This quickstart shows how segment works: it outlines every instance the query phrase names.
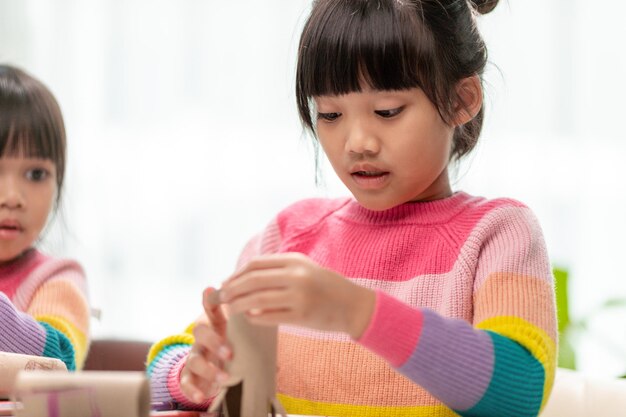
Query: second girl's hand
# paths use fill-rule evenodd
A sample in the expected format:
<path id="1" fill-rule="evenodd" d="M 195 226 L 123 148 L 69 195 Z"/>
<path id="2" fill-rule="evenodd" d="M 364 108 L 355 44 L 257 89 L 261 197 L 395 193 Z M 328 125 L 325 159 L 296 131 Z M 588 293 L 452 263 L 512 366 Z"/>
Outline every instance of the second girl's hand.
<path id="1" fill-rule="evenodd" d="M 180 384 L 181 390 L 186 397 L 196 403 L 203 403 L 217 394 L 219 388 L 219 384 L 227 380 L 228 376 L 223 367 L 224 361 L 232 360 L 232 352 L 227 345 L 226 337 L 226 318 L 220 305 L 209 302 L 215 290 L 210 288 L 203 293 L 203 303 L 205 314 L 202 318 L 198 320 L 193 330 L 195 340 L 181 374 Z"/>

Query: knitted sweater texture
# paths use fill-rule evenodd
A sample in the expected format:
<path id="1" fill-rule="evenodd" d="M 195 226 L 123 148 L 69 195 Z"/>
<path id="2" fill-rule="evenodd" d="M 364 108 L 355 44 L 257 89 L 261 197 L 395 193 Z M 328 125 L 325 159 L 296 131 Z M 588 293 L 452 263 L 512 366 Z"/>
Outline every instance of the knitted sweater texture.
<path id="1" fill-rule="evenodd" d="M 31 248 L 17 259 L 0 267 L 0 351 L 19 353 L 61 359 L 70 370 L 81 369 L 88 349 L 89 319 L 89 310 L 84 272 L 80 265 L 73 260 L 55 259 L 47 256 Z"/>
<path id="2" fill-rule="evenodd" d="M 324 267 L 335 270 L 354 282 L 377 292 L 376 307 L 368 328 L 359 340 L 352 340 L 345 334 L 318 331 L 292 326 L 281 326 L 279 334 L 277 388 L 279 399 L 289 413 L 337 416 L 536 416 L 548 398 L 554 378 L 557 334 L 553 279 L 541 230 L 532 212 L 519 202 L 508 199 L 488 200 L 459 192 L 448 198 L 430 202 L 408 203 L 380 212 L 367 210 L 352 199 L 314 199 L 301 201 L 281 212 L 264 231 L 247 245 L 241 257 L 241 265 L 254 255 L 281 252 L 301 252 Z M 180 392 L 179 375 L 193 339 L 189 329 L 182 334 L 169 337 L 154 345 L 148 358 L 153 394 L 156 400 L 177 402 L 185 407 L 201 407 L 188 401 Z"/>

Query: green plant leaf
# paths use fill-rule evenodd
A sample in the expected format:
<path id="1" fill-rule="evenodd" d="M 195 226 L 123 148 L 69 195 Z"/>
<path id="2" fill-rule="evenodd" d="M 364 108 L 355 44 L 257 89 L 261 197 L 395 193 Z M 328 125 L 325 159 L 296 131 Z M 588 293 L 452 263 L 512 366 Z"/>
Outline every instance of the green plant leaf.
<path id="1" fill-rule="evenodd" d="M 576 370 L 576 355 L 571 343 L 569 336 L 570 332 L 566 332 L 561 335 L 559 342 L 558 355 L 558 367 Z"/>
<path id="2" fill-rule="evenodd" d="M 555 280 L 556 302 L 559 334 L 563 334 L 569 325 L 570 323 L 568 295 L 568 272 L 564 269 L 555 267 L 553 270 Z"/>
<path id="3" fill-rule="evenodd" d="M 620 298 L 613 298 L 605 301 L 602 305 L 604 308 L 625 307 L 626 307 L 626 299 Z"/>

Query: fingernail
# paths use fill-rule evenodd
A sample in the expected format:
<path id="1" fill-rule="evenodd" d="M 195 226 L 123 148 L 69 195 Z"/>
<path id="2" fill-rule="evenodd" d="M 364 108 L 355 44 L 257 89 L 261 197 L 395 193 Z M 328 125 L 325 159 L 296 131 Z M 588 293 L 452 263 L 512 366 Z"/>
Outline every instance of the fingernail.
<path id="1" fill-rule="evenodd" d="M 254 316 L 256 316 L 261 315 L 262 311 L 260 308 L 253 308 L 248 311 L 249 315 Z"/>
<path id="2" fill-rule="evenodd" d="M 214 291 L 206 292 L 205 295 L 205 300 L 206 304 L 213 305 L 215 305 L 220 304 L 221 300 L 220 299 L 220 291 L 218 290 L 212 290 Z"/>
<path id="3" fill-rule="evenodd" d="M 229 358 L 230 351 L 229 350 L 226 346 L 220 346 L 218 349 L 218 355 L 221 359 L 225 360 Z"/>
<path id="4" fill-rule="evenodd" d="M 223 289 L 222 288 L 219 292 L 219 298 L 222 303 L 226 302 L 227 300 L 227 292 Z"/>
<path id="5" fill-rule="evenodd" d="M 228 379 L 228 375 L 225 373 L 221 372 L 217 374 L 216 379 L 220 384 L 226 382 Z"/>
<path id="6" fill-rule="evenodd" d="M 203 397 L 200 393 L 196 393 L 195 395 L 194 393 L 194 402 L 199 403 L 203 402 Z"/>

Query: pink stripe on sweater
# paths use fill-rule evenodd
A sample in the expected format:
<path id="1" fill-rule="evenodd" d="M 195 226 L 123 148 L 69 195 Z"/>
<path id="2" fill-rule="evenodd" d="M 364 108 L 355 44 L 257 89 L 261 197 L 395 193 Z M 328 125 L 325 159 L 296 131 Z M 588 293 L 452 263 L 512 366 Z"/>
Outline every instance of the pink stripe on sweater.
<path id="1" fill-rule="evenodd" d="M 30 273 L 49 258 L 38 251 L 34 249 L 30 249 L 19 258 L 7 264 L 0 267 L 0 291 L 4 293 L 9 299 L 13 300 L 15 294 L 22 283 Z"/>
<path id="2" fill-rule="evenodd" d="M 417 347 L 422 330 L 423 316 L 420 310 L 411 308 L 380 291 L 377 291 L 376 306 L 373 316 L 367 329 L 358 342 L 374 352 L 389 360 L 392 366 L 397 367 L 403 365 Z"/>
<path id="3" fill-rule="evenodd" d="M 546 247 L 538 221 L 530 209 L 523 207 L 501 207 L 486 215 L 475 228 L 462 251 L 461 256 L 468 255 L 475 243 L 482 242 L 474 282 L 474 291 L 478 291 L 483 285 L 486 279 L 493 273 L 510 273 L 521 275 L 531 276 L 550 284 L 552 283 L 552 275 Z"/>
<path id="4" fill-rule="evenodd" d="M 390 296 L 401 301 L 411 308 L 427 308 L 445 316 L 459 318 L 471 322 L 473 315 L 471 306 L 472 298 L 471 293 L 472 279 L 463 273 L 460 265 L 456 265 L 450 273 L 417 276 L 405 281 L 383 281 L 361 278 L 349 279 L 353 282 L 366 288 L 383 291 Z M 350 340 L 345 334 L 333 332 L 324 332 L 293 326 L 281 326 L 279 331 L 310 339 L 346 342 Z"/>
<path id="5" fill-rule="evenodd" d="M 257 255 L 276 253 L 280 245 L 281 236 L 280 234 L 280 230 L 276 221 L 272 221 L 267 227 L 263 234 L 256 235 L 247 243 L 239 257 L 237 264 L 237 268 L 241 268 L 253 257 Z"/>
<path id="6" fill-rule="evenodd" d="M 56 259 L 48 258 L 47 262 L 41 264 L 33 271 L 17 290 L 12 301 L 19 310 L 26 311 L 35 293 L 46 280 L 57 277 L 62 277 L 74 283 L 82 292 L 87 298 L 87 290 L 84 271 L 80 265 L 76 261 L 64 259 Z"/>
<path id="7" fill-rule="evenodd" d="M 404 281 L 420 275 L 446 273 L 452 270 L 467 239 L 484 216 L 496 208 L 505 206 L 522 207 L 521 203 L 505 199 L 493 200 L 471 197 L 464 193 L 458 193 L 450 198 L 412 205 L 404 204 L 383 212 L 369 211 L 354 201 L 344 199 L 336 200 L 306 200 L 291 208 L 288 214 L 277 219 L 283 239 L 292 243 L 283 244 L 278 251 L 307 253 L 315 261 L 349 277 L 361 277 L 383 281 Z M 325 204 L 338 211 L 329 212 L 319 208 L 319 204 Z M 330 244 L 316 246 L 313 242 L 326 242 Z M 315 235 L 314 241 L 306 238 L 307 234 Z M 299 224 L 307 224 L 309 228 L 299 228 Z M 318 219 L 320 212 L 326 216 Z M 419 253 L 419 258 L 413 255 Z"/>

